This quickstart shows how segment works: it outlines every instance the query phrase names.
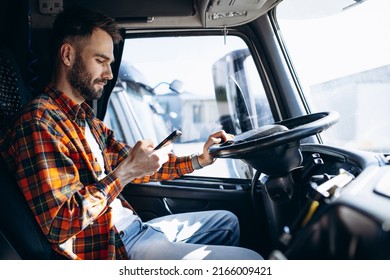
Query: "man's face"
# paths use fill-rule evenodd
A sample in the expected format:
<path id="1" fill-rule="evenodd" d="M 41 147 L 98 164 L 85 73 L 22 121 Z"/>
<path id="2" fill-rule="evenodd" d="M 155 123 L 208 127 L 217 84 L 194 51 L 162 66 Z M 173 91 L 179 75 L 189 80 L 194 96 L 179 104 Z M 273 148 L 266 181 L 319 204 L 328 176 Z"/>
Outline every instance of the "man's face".
<path id="1" fill-rule="evenodd" d="M 88 43 L 83 47 L 78 47 L 73 65 L 71 67 L 67 77 L 69 83 L 76 92 L 85 100 L 91 100 L 100 98 L 107 81 L 112 79 L 111 64 L 113 61 L 113 45 L 111 37 L 105 32 L 101 30 L 95 30 Z"/>
<path id="2" fill-rule="evenodd" d="M 96 78 L 94 79 L 91 72 L 89 72 L 81 56 L 82 55 L 77 54 L 76 61 L 68 74 L 68 80 L 70 84 L 85 100 L 89 100 L 98 99 L 101 97 L 103 91 L 103 87 L 96 88 L 94 84 L 101 83 L 107 84 L 107 79 Z"/>

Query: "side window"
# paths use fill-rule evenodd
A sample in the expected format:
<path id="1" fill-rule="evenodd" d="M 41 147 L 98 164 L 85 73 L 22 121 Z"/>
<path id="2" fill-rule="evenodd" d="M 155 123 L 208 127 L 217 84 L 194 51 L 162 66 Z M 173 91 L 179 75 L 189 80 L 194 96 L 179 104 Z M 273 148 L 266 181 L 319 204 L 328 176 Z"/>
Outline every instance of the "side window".
<path id="1" fill-rule="evenodd" d="M 141 139 L 150 138 L 157 144 L 173 130 L 178 129 L 182 131 L 182 137 L 174 144 L 174 153 L 178 155 L 187 155 L 202 151 L 203 144 L 211 133 L 223 129 L 229 133 L 236 134 L 273 122 L 272 116 L 257 68 L 245 42 L 240 37 L 230 35 L 224 40 L 223 36 L 194 36 L 170 37 L 130 38 L 126 39 L 118 81 L 110 100 L 105 120 L 106 124 L 116 130 L 117 135 L 130 145 Z M 253 170 L 240 160 L 219 159 L 212 166 L 196 171 L 192 175 L 235 178 L 252 178 Z"/>

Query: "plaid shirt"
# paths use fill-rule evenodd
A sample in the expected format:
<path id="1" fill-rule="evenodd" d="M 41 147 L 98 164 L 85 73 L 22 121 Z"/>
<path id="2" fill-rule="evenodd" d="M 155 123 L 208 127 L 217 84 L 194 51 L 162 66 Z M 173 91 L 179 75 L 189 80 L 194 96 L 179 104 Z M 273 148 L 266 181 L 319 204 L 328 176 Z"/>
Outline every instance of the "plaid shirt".
<path id="1" fill-rule="evenodd" d="M 123 188 L 118 179 L 110 172 L 129 155 L 132 148 L 115 140 L 113 133 L 101 121 L 94 117 L 92 109 L 85 103 L 79 105 L 62 93 L 49 85 L 43 94 L 28 104 L 24 109 L 9 137 L 11 145 L 2 146 L 2 153 L 12 172 L 16 172 L 17 181 L 44 234 L 57 252 L 71 259 L 128 259 L 127 254 L 116 229 L 112 222 L 112 214 L 110 204 L 117 196 L 125 207 L 132 208 L 120 195 Z M 154 175 L 134 180 L 135 183 L 174 179 L 194 170 L 189 157 L 177 157 L 171 154 L 167 163 Z M 105 170 L 108 175 L 98 182 L 97 177 L 102 171 L 96 162 L 84 134 L 86 122 L 90 125 L 91 130 L 104 154 Z"/>

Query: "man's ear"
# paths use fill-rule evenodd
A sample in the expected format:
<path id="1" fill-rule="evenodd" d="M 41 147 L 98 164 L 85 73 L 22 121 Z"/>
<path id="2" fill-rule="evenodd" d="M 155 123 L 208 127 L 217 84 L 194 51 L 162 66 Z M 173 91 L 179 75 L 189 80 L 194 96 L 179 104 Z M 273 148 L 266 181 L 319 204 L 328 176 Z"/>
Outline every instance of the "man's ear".
<path id="1" fill-rule="evenodd" d="M 74 60 L 75 52 L 74 48 L 69 44 L 66 43 L 62 45 L 60 49 L 60 58 L 62 63 L 66 66 L 71 66 Z"/>

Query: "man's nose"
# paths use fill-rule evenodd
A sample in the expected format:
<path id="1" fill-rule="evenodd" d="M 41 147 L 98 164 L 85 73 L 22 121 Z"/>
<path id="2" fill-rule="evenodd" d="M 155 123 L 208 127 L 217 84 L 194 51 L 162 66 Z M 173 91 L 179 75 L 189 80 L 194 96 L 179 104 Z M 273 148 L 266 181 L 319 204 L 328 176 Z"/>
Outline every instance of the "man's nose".
<path id="1" fill-rule="evenodd" d="M 102 77 L 109 80 L 113 79 L 113 77 L 112 70 L 110 65 L 109 65 L 105 67 L 104 71 L 102 76 L 104 76 Z"/>

